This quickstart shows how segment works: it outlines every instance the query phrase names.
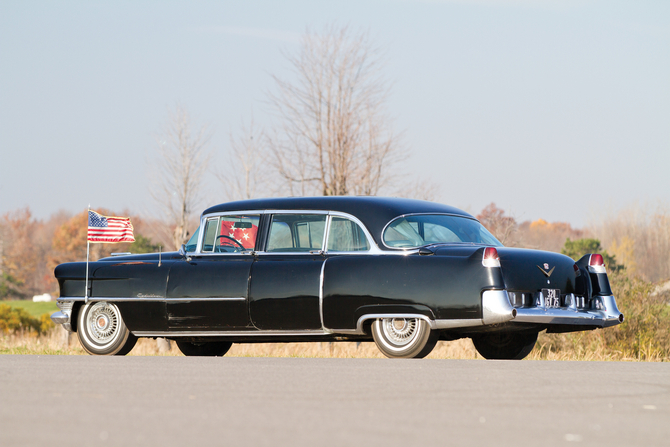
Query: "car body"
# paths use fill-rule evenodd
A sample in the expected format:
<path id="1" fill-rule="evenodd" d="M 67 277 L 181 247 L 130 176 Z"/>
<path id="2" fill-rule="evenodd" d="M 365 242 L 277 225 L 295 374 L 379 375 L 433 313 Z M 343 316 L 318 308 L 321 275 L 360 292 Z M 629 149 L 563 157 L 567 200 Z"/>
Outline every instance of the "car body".
<path id="1" fill-rule="evenodd" d="M 539 331 L 558 332 L 590 330 L 619 324 L 624 318 L 617 308 L 600 254 L 590 254 L 577 261 L 558 253 L 503 247 L 474 217 L 461 210 L 437 203 L 407 199 L 368 197 L 307 197 L 247 200 L 215 205 L 202 213 L 199 229 L 179 252 L 115 256 L 89 263 L 88 298 L 85 293 L 85 262 L 61 264 L 54 270 L 60 286 L 59 311 L 51 319 L 77 334 L 84 348 L 91 354 L 126 354 L 139 337 L 163 337 L 174 340 L 185 355 L 224 355 L 232 343 L 311 341 L 374 341 L 387 357 L 424 357 L 438 341 L 470 337 L 485 358 L 523 358 L 532 350 Z"/>

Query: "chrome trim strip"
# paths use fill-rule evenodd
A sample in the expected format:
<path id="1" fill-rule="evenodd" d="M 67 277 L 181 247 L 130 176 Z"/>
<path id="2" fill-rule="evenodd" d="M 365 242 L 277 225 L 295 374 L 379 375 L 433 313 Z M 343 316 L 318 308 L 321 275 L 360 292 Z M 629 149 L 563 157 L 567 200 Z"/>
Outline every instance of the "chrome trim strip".
<path id="1" fill-rule="evenodd" d="M 432 320 L 427 316 L 420 314 L 366 314 L 359 318 L 356 329 L 329 329 L 332 333 L 336 333 L 356 335 L 365 335 L 363 328 L 363 324 L 366 320 L 380 318 L 420 318 L 428 322 L 432 330 L 436 330 L 466 327 L 471 327 L 480 326 L 484 324 L 481 319 L 455 319 L 449 320 L 445 319 L 439 320 Z"/>
<path id="2" fill-rule="evenodd" d="M 156 298 L 159 299 L 163 299 L 168 302 L 183 301 L 191 302 L 192 301 L 246 301 L 246 297 L 182 297 L 178 298 Z"/>
<path id="3" fill-rule="evenodd" d="M 265 331 L 255 330 L 250 331 L 131 331 L 134 335 L 142 337 L 190 337 L 194 336 L 201 337 L 215 336 L 219 337 L 224 336 L 236 337 L 257 336 L 301 336 L 305 335 L 316 336 L 332 335 L 330 333 L 319 330 L 290 331 L 272 330 Z"/>
<path id="4" fill-rule="evenodd" d="M 326 263 L 329 259 L 327 257 L 322 264 L 320 275 L 319 292 L 319 307 L 321 326 L 323 331 L 328 332 L 330 331 L 325 328 L 324 319 L 323 307 L 324 289 L 324 272 Z"/>
<path id="5" fill-rule="evenodd" d="M 203 228 L 203 233 L 200 235 L 195 252 L 188 252 L 194 256 L 213 255 L 209 252 L 202 252 L 201 249 L 204 236 L 204 226 L 207 219 L 217 217 L 232 215 L 252 215 L 275 214 L 315 214 L 342 217 L 353 221 L 362 229 L 367 239 L 371 249 L 367 251 L 343 252 L 333 252 L 337 254 L 351 254 L 356 255 L 379 254 L 388 254 L 392 255 L 416 253 L 419 250 L 413 249 L 405 249 L 401 251 L 395 249 L 392 251 L 381 250 L 365 225 L 356 217 L 347 213 L 336 211 L 312 210 L 269 210 L 264 210 L 236 211 L 231 211 L 202 215 L 200 221 L 200 228 Z M 323 248 L 325 253 L 327 253 L 327 239 L 329 231 L 330 217 L 326 223 Z M 290 252 L 284 253 L 276 252 L 272 253 L 262 252 L 256 252 L 264 254 L 289 254 L 293 255 L 298 254 L 311 254 L 307 252 Z M 237 255 L 251 252 L 239 252 L 237 253 L 214 253 L 217 255 Z"/>
<path id="6" fill-rule="evenodd" d="M 170 302 L 179 301 L 245 301 L 247 297 L 202 297 L 204 298 L 196 297 L 172 297 L 168 298 L 162 297 L 150 297 L 88 297 L 88 301 L 108 301 L 112 302 L 117 301 L 135 301 L 139 302 L 160 301 Z M 57 300 L 80 301 L 84 301 L 84 297 L 62 297 Z"/>
<path id="7" fill-rule="evenodd" d="M 508 294 L 506 290 L 487 290 L 482 293 L 482 323 L 485 325 L 503 323 L 512 319 L 515 318 L 516 312 L 510 302 Z"/>
<path id="8" fill-rule="evenodd" d="M 440 320 L 435 320 L 436 329 L 447 329 L 469 327 L 473 327 L 485 325 L 481 319 L 450 319 L 452 320 L 444 319 Z"/>

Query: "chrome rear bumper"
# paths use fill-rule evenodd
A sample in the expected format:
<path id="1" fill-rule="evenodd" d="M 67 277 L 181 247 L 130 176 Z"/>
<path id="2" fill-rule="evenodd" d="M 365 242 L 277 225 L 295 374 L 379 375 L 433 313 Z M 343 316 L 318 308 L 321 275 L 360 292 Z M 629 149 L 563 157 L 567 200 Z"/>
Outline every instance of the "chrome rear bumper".
<path id="1" fill-rule="evenodd" d="M 540 307 L 516 308 L 516 316 L 511 322 L 518 323 L 562 324 L 565 325 L 586 325 L 604 327 L 608 327 L 618 325 L 624 321 L 624 317 L 618 308 L 614 296 L 594 297 L 594 305 L 595 309 L 578 309 L 574 306 L 570 306 L 566 308 L 554 308 Z"/>

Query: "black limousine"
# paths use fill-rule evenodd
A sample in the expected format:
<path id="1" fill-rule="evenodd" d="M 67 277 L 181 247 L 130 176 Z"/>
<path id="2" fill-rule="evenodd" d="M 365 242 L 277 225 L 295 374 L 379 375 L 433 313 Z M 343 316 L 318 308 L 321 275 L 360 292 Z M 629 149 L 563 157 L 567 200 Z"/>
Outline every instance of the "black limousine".
<path id="1" fill-rule="evenodd" d="M 534 348 L 539 331 L 562 332 L 591 330 L 620 324 L 623 320 L 612 293 L 601 254 L 589 254 L 577 261 L 553 252 L 503 247 L 472 215 L 455 208 L 427 201 L 371 197 L 318 197 L 262 199 L 232 202 L 211 207 L 202 214 L 199 228 L 179 252 L 115 256 L 89 263 L 89 282 L 85 285 L 85 262 L 60 264 L 54 271 L 60 287 L 59 309 L 51 319 L 77 334 L 83 348 L 92 355 L 123 355 L 130 352 L 139 337 L 163 337 L 174 340 L 185 355 L 223 356 L 234 343 L 310 341 L 374 341 L 383 354 L 392 358 L 422 358 L 430 353 L 437 341 L 471 337 L 478 352 L 487 359 L 522 359 Z"/>

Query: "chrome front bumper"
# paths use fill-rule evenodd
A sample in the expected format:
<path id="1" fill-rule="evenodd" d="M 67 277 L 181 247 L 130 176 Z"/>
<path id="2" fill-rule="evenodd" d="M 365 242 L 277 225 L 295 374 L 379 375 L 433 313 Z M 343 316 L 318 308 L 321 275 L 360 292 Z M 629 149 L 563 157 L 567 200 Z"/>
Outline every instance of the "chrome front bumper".
<path id="1" fill-rule="evenodd" d="M 70 332 L 74 332 L 71 325 L 71 320 L 72 310 L 74 303 L 73 301 L 64 301 L 58 300 L 57 304 L 60 309 L 61 310 L 51 315 L 51 319 L 54 323 L 62 325 L 64 329 Z"/>

